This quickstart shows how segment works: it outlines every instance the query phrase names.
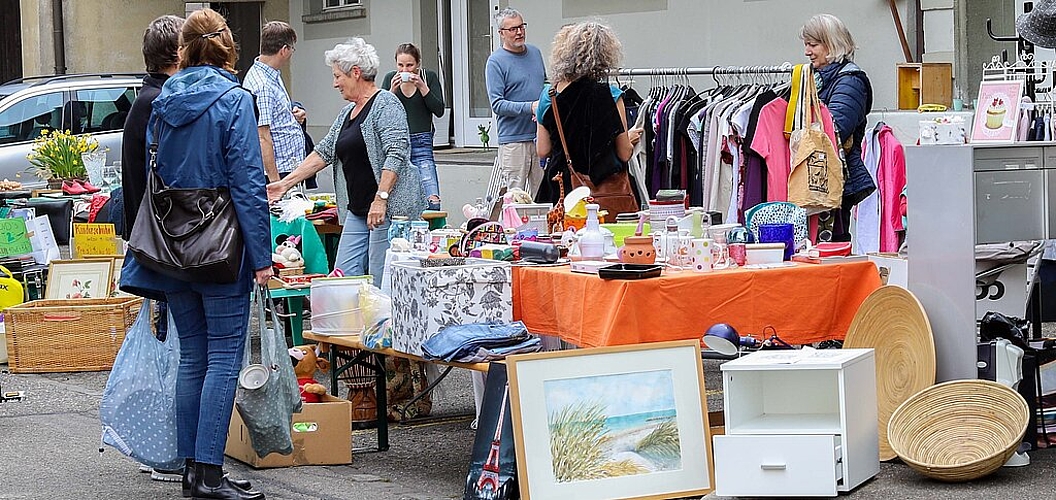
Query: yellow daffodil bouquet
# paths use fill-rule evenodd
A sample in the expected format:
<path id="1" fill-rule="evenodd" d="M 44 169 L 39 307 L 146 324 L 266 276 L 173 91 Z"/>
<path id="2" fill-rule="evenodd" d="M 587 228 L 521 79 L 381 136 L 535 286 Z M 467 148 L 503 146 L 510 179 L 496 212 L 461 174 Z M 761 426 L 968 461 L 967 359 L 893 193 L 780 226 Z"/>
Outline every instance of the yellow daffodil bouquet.
<path id="1" fill-rule="evenodd" d="M 34 140 L 33 150 L 27 157 L 31 165 L 31 171 L 42 180 L 57 179 L 83 178 L 87 175 L 82 154 L 92 152 L 98 149 L 99 145 L 97 140 L 88 135 L 78 136 L 71 134 L 70 130 L 44 130 L 38 138 Z"/>

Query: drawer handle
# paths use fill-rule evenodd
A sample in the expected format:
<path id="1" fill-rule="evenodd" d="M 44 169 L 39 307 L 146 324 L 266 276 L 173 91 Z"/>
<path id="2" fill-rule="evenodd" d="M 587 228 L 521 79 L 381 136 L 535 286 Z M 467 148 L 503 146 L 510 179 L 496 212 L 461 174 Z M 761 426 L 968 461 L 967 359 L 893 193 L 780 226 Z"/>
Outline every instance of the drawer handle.
<path id="1" fill-rule="evenodd" d="M 761 464 L 760 466 L 762 470 L 786 470 L 786 464 Z"/>

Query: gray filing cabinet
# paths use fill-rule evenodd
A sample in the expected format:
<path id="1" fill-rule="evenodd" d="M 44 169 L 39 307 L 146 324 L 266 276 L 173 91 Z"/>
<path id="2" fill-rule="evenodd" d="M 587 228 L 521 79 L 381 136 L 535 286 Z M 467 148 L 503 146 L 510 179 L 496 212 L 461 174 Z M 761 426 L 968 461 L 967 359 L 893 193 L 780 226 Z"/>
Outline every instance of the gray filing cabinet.
<path id="1" fill-rule="evenodd" d="M 1056 193 L 1056 143 L 1031 143 L 1001 145 L 906 146 L 908 214 L 908 287 L 918 298 L 928 314 L 935 340 L 938 381 L 977 378 L 974 244 L 1056 238 L 1056 202 L 1048 202 Z"/>

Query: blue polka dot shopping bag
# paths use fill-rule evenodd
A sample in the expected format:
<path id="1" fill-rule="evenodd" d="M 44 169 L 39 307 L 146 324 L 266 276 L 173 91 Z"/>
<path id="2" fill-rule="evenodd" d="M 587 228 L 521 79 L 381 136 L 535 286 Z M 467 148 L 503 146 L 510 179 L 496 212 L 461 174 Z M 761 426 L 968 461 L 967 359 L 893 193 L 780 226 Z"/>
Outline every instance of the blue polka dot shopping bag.
<path id="1" fill-rule="evenodd" d="M 148 299 L 141 308 L 138 317 L 129 330 L 117 355 L 103 394 L 100 410 L 103 442 L 141 463 L 158 469 L 173 470 L 180 468 L 182 461 L 178 456 L 175 408 L 176 382 L 180 353 L 176 327 L 170 315 L 168 319 L 168 333 L 164 342 L 157 340 L 151 328 L 152 304 Z"/>

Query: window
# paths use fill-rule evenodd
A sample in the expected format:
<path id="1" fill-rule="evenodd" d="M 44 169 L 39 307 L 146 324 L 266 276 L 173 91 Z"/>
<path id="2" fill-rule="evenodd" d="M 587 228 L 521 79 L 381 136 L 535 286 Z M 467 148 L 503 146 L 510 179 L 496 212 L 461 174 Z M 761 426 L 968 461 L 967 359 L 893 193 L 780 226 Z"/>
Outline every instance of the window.
<path id="1" fill-rule="evenodd" d="M 361 4 L 361 0 L 324 0 L 324 9 L 330 9 L 357 6 Z"/>
<path id="2" fill-rule="evenodd" d="M 74 113 L 71 120 L 75 133 L 97 133 L 123 130 L 125 120 L 136 96 L 135 88 L 118 87 L 101 89 L 79 90 L 75 91 L 75 100 L 72 108 Z"/>
<path id="3" fill-rule="evenodd" d="M 62 108 L 63 100 L 61 91 L 23 99 L 0 113 L 0 144 L 29 141 L 38 137 L 42 131 L 62 128 Z"/>
<path id="4" fill-rule="evenodd" d="M 307 23 L 313 23 L 328 22 L 351 19 L 358 19 L 365 18 L 367 14 L 368 1 L 364 0 L 307 0 L 306 3 L 309 13 L 302 16 L 302 22 Z"/>

